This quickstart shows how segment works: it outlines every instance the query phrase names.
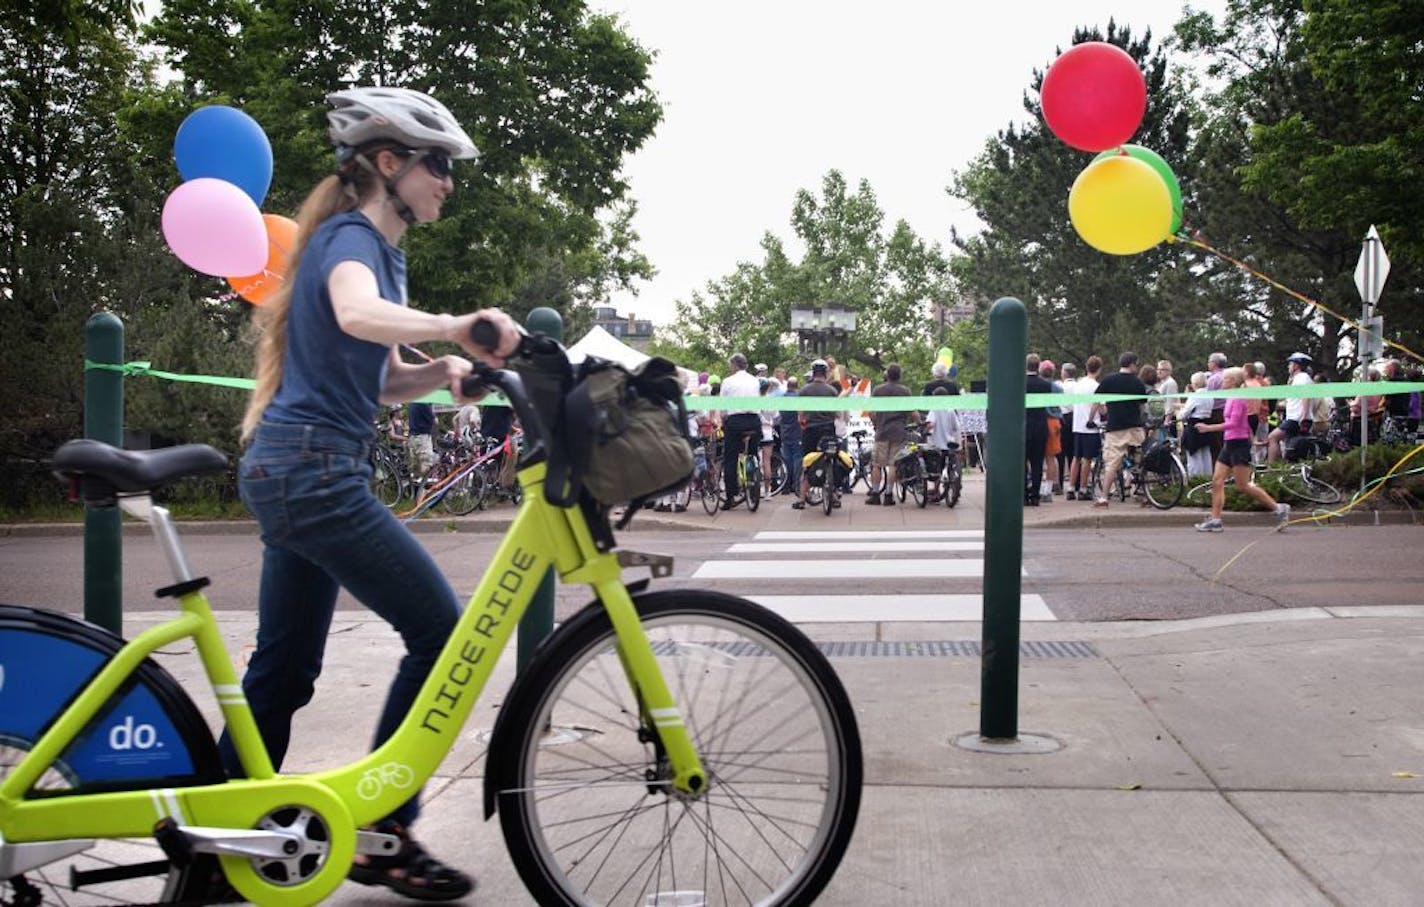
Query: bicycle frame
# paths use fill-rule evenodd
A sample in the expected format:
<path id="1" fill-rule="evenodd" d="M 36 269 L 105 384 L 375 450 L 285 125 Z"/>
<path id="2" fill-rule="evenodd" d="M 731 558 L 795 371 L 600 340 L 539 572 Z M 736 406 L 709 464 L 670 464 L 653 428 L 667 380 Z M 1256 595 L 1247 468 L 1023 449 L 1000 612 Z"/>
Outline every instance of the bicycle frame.
<path id="1" fill-rule="evenodd" d="M 552 506 L 544 497 L 545 464 L 537 462 L 519 470 L 525 500 L 405 719 L 383 746 L 347 766 L 303 776 L 281 776 L 274 771 L 207 600 L 188 567 L 168 512 L 159 506 L 146 514 L 179 582 L 193 587 L 178 596 L 182 615 L 143 632 L 125 645 L 101 670 L 0 785 L 0 841 L 10 843 L 151 836 L 156 822 L 171 817 L 183 825 L 249 830 L 267 812 L 294 804 L 316 806 L 333 826 L 329 861 L 342 871 L 321 873 L 322 884 L 339 885 L 355 849 L 355 828 L 389 814 L 432 775 L 453 745 L 548 567 L 554 568 L 564 582 L 589 584 L 609 613 L 618 640 L 619 656 L 649 724 L 660 735 L 672 768 L 674 787 L 691 796 L 706 788 L 706 774 L 662 675 L 621 574 L 616 554 L 598 550 L 582 510 Z M 29 790 L 149 654 L 182 638 L 193 638 L 247 777 L 214 785 L 23 799 Z M 272 888 L 244 886 L 244 876 L 260 887 L 246 858 L 224 856 L 224 866 L 237 888 L 271 893 Z M 330 892 L 293 888 L 293 901 Z M 398 786 L 387 783 L 392 777 L 404 777 L 409 770 L 410 784 Z M 125 509 L 146 510 L 147 497 Z"/>

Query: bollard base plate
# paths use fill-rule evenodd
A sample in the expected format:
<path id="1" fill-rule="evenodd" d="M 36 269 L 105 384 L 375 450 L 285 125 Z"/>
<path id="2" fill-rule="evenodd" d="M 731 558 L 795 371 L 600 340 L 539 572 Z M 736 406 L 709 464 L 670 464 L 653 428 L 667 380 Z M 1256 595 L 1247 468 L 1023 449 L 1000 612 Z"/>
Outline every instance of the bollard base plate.
<path id="1" fill-rule="evenodd" d="M 1011 755 L 1016 754 L 1045 754 L 1055 752 L 1064 748 L 1063 742 L 1053 737 L 1043 734 L 1022 734 L 1014 738 L 984 738 L 977 732 L 962 734 L 952 740 L 954 746 L 976 752 Z"/>

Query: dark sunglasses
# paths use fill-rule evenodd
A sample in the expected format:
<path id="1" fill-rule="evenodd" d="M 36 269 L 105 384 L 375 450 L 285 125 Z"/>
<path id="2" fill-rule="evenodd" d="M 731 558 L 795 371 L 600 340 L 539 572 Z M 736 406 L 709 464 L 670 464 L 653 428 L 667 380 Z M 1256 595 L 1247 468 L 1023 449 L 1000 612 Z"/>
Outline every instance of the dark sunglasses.
<path id="1" fill-rule="evenodd" d="M 408 158 L 411 154 L 415 154 L 431 175 L 438 179 L 444 179 L 452 177 L 453 171 L 453 161 L 445 151 L 428 149 L 408 153 L 403 156 Z"/>
<path id="2" fill-rule="evenodd" d="M 430 174 L 438 179 L 452 178 L 453 168 L 453 162 L 449 155 L 442 151 L 433 150 L 425 152 L 421 160 Z"/>

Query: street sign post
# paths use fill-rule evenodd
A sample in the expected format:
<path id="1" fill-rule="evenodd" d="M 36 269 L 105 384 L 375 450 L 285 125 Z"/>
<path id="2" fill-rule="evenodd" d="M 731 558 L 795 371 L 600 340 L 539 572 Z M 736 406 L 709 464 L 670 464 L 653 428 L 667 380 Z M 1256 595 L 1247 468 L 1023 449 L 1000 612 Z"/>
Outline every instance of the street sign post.
<path id="1" fill-rule="evenodd" d="M 1371 225 L 1363 242 L 1361 253 L 1354 272 L 1354 281 L 1362 300 L 1362 311 L 1357 348 L 1361 381 L 1368 381 L 1368 364 L 1371 359 L 1383 354 L 1383 318 L 1374 316 L 1373 307 L 1378 303 L 1390 269 L 1390 263 L 1375 225 Z M 1367 395 L 1361 395 L 1360 421 L 1361 475 L 1361 494 L 1366 483 L 1365 469 L 1369 416 L 1362 407 Z"/>

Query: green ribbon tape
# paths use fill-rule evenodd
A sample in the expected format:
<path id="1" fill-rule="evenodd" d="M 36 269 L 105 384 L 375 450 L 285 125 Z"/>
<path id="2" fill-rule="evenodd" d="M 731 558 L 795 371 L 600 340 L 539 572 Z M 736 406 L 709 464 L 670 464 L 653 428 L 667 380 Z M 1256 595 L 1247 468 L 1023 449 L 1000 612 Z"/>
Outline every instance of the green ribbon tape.
<path id="1" fill-rule="evenodd" d="M 689 396 L 684 399 L 687 409 L 695 411 L 787 411 L 810 412 L 841 411 L 874 412 L 914 410 L 926 411 L 953 410 L 966 411 L 987 409 L 987 395 L 980 393 L 945 396 L 872 397 L 760 397 Z M 1290 386 L 1285 385 L 1175 394 L 1170 399 L 1219 398 L 1268 399 L 1273 400 L 1391 394 L 1424 391 L 1424 382 L 1342 382 Z M 126 376 L 144 376 L 247 390 L 252 390 L 256 383 L 251 379 L 203 375 L 189 375 L 153 369 L 148 361 L 137 361 L 121 364 L 100 363 L 85 359 L 85 368 L 117 371 Z M 1037 393 L 1025 395 L 1026 407 L 1063 406 L 1151 398 L 1156 395 Z M 454 400 L 448 389 L 441 389 L 419 398 L 420 402 L 453 406 Z M 501 397 L 492 394 L 481 402 L 496 405 L 509 405 Z"/>

